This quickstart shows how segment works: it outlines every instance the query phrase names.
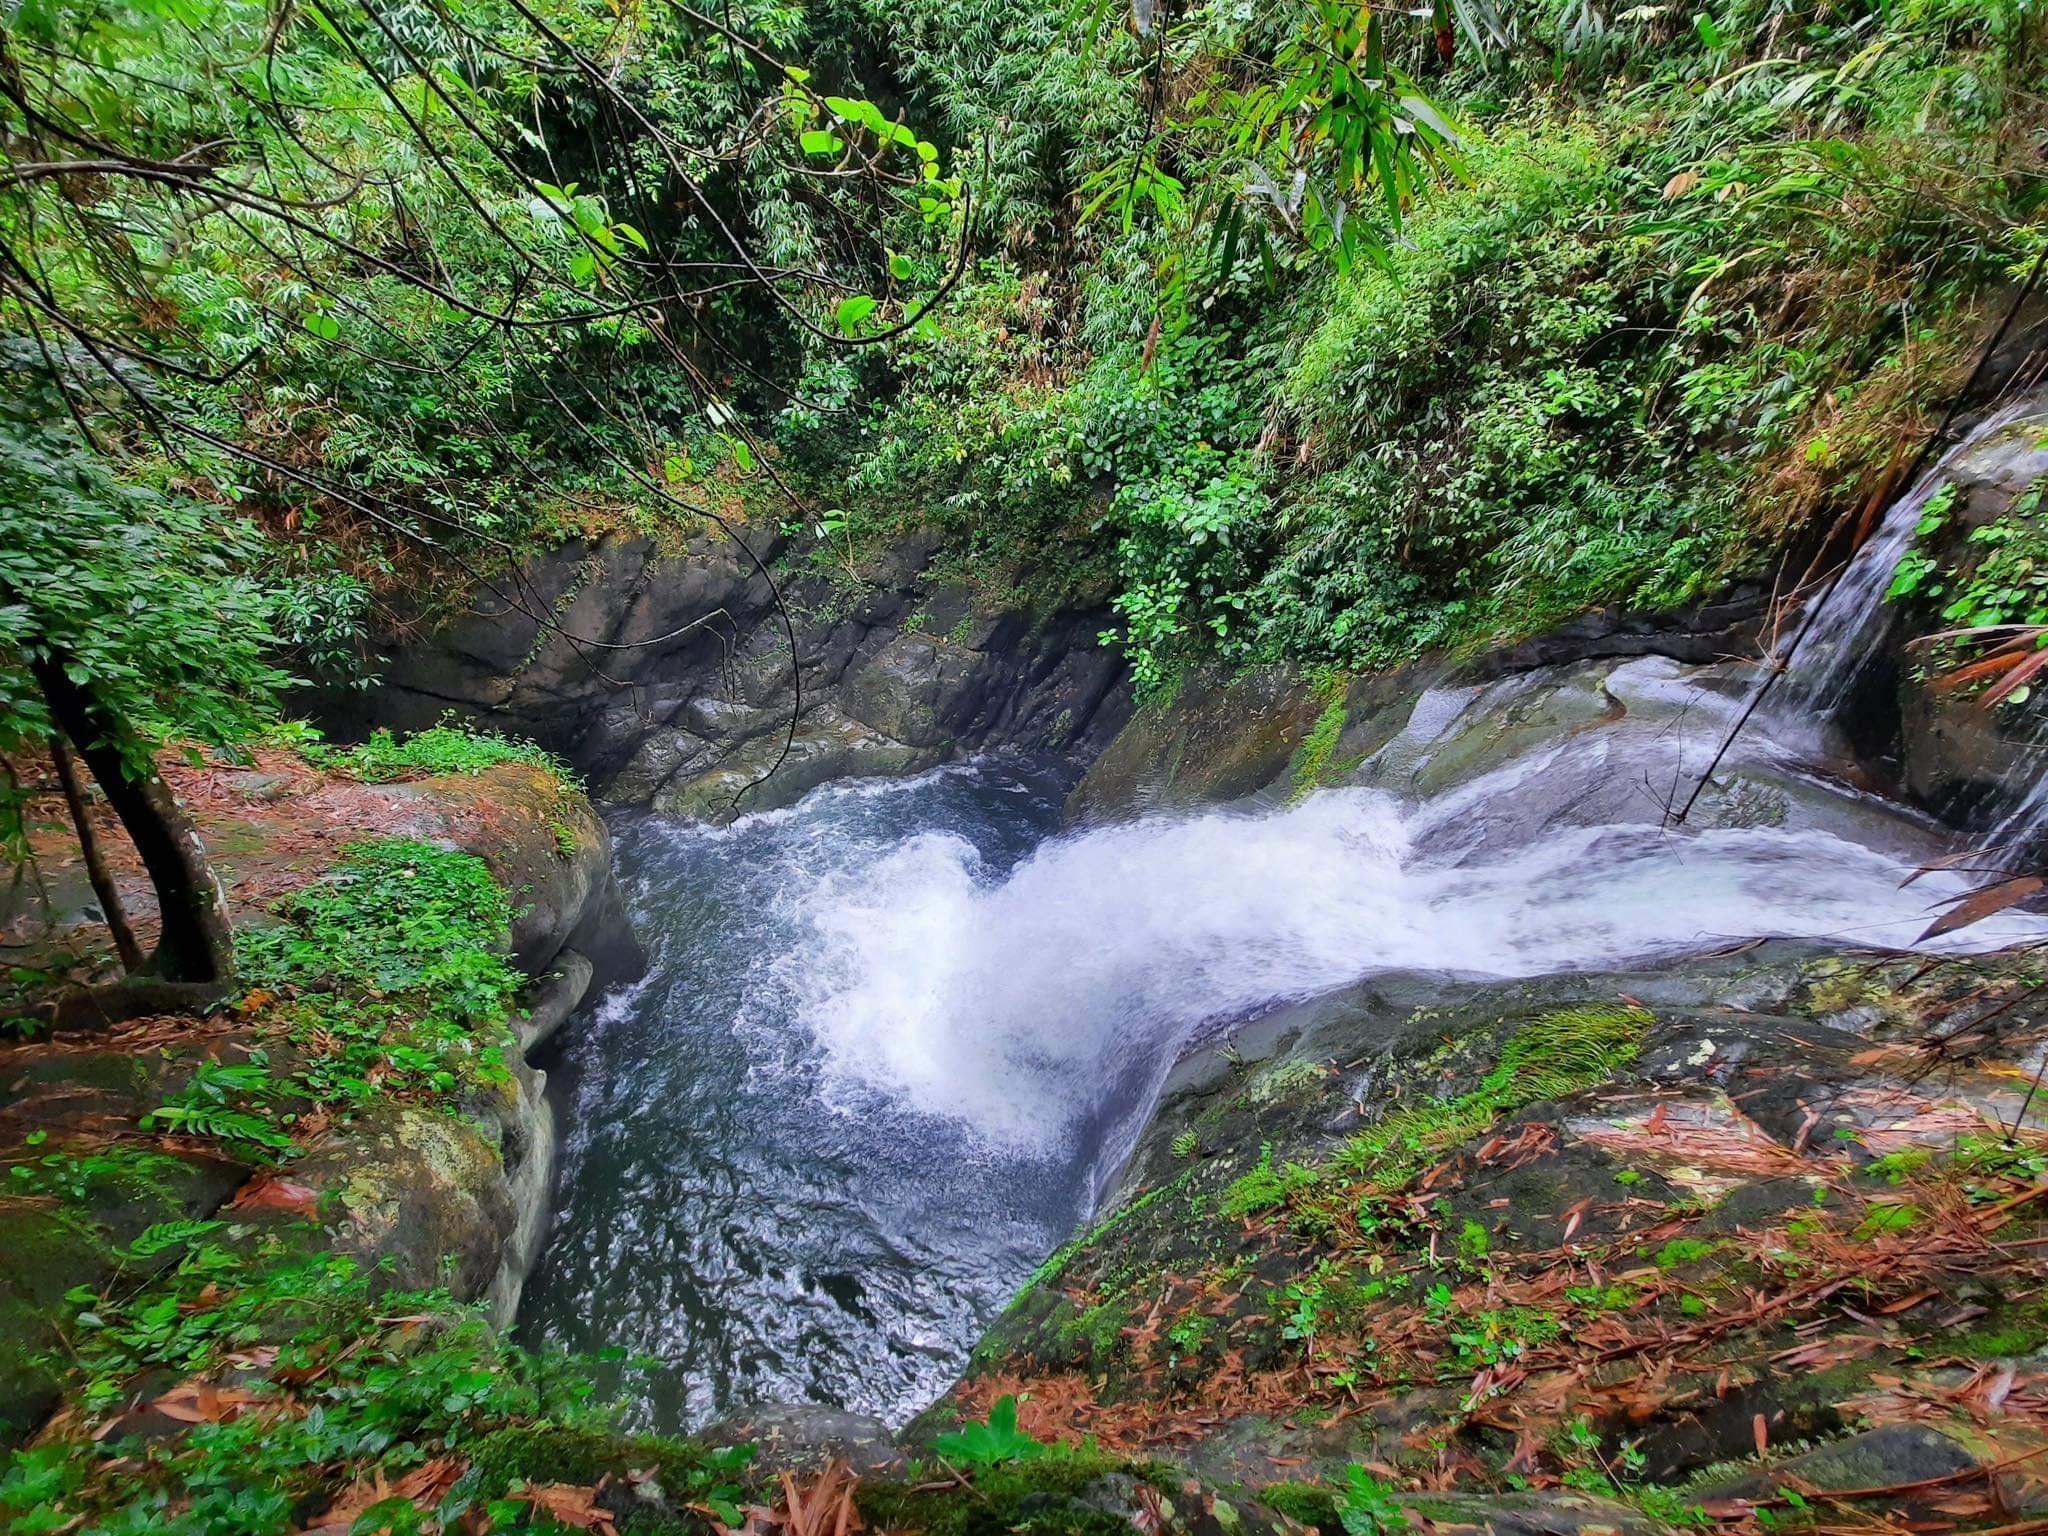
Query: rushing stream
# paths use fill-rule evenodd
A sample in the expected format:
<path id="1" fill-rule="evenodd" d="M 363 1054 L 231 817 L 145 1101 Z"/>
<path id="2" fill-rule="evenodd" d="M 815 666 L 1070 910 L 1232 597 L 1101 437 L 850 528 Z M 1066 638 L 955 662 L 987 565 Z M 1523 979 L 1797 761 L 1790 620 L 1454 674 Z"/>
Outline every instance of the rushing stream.
<path id="1" fill-rule="evenodd" d="M 1705 753 L 1717 714 L 1675 729 L 1706 698 L 1666 662 L 1615 668 L 1600 688 L 1632 705 L 1628 722 L 1548 742 L 1421 800 L 1375 786 L 1325 790 L 1292 807 L 1162 816 L 1054 837 L 1061 784 L 993 761 L 818 791 L 797 806 L 714 831 L 635 815 L 617 820 L 617 860 L 654 966 L 648 981 L 609 999 L 556 1066 L 568 1123 L 559 1219 L 523 1314 L 530 1331 L 584 1348 L 611 1341 L 664 1362 L 641 1398 L 648 1423 L 687 1427 L 754 1400 L 827 1401 L 899 1422 L 946 1387 L 994 1309 L 1092 1207 L 1177 1054 L 1205 1031 L 1382 970 L 1520 976 L 1643 961 L 1766 935 L 1906 946 L 1963 883 L 1945 872 L 1903 880 L 1941 847 L 1927 828 L 1891 807 L 1808 774 L 1766 740 L 1742 762 L 1746 792 L 1704 803 L 1695 829 L 1665 829 L 1645 785 Z M 1542 703 L 1522 680 L 1422 700 L 1413 729 L 1374 760 L 1388 780 L 1411 786 L 1460 745 L 1454 723 Z M 1983 947 L 2040 931 L 2035 918 L 2006 913 L 1950 941 Z"/>
<path id="2" fill-rule="evenodd" d="M 1067 784 L 1057 774 L 985 764 L 940 770 L 909 781 L 862 781 L 816 791 L 798 806 L 715 830 L 634 814 L 614 818 L 615 862 L 652 964 L 646 981 L 615 994 L 569 1038 L 550 1085 L 568 1101 L 557 1222 L 520 1314 L 528 1332 L 590 1350 L 616 1344 L 663 1361 L 641 1396 L 645 1422 L 668 1429 L 699 1425 L 729 1407 L 762 1400 L 831 1402 L 899 1421 L 949 1385 L 980 1326 L 1075 1223 L 1090 1199 L 1083 1174 L 1054 1148 L 990 1140 L 950 1093 L 988 1093 L 957 1060 L 960 1039 L 937 1024 L 945 910 L 979 885 L 997 882 L 1054 827 Z"/>
<path id="3" fill-rule="evenodd" d="M 680 1429 L 758 1400 L 832 1403 L 900 1422 L 948 1386 L 991 1314 L 1090 1210 L 1119 1167 L 1168 1070 L 1190 1045 L 1282 1004 L 1388 970 L 1499 978 L 1643 964 L 1763 937 L 1907 948 L 1973 878 L 1933 864 L 1951 842 L 1927 820 L 1866 792 L 1832 745 L 1826 708 L 1874 642 L 1875 603 L 1934 479 L 1912 489 L 1849 571 L 1830 605 L 1781 698 L 1722 746 L 1762 675 L 1755 666 L 1688 667 L 1658 658 L 1552 667 L 1481 685 L 1426 689 L 1401 716 L 1371 728 L 1353 783 L 1288 803 L 1160 815 L 1056 834 L 1066 785 L 1056 773 L 988 760 L 905 780 L 843 784 L 720 831 L 631 815 L 615 820 L 618 866 L 654 965 L 647 981 L 607 999 L 552 1065 L 567 1124 L 556 1226 L 523 1313 L 529 1332 L 585 1348 L 613 1342 L 660 1363 L 636 1396 L 645 1423 Z M 2048 932 L 2042 918 L 2013 909 L 1933 944 L 1983 949 Z M 1714 776 L 1680 825 L 1672 814 L 1711 767 Z"/>

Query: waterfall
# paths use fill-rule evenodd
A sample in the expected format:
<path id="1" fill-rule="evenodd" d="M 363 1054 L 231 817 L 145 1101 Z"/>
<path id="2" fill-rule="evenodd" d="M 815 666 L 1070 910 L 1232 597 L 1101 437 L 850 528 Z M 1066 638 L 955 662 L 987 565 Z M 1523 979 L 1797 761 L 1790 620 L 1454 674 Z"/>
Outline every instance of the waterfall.
<path id="1" fill-rule="evenodd" d="M 1962 437 L 1906 493 L 1891 504 L 1879 524 L 1822 597 L 1783 681 L 1780 709 L 1788 701 L 1824 719 L 1840 711 L 1858 677 L 1879 653 L 1894 616 L 1884 597 L 1903 555 L 1909 549 L 1926 502 L 1949 480 L 1952 466 L 2019 420 L 2042 411 L 2041 400 L 2025 396 L 1998 409 Z"/>
<path id="2" fill-rule="evenodd" d="M 971 846 L 945 834 L 913 837 L 870 866 L 825 878 L 805 899 L 818 947 L 806 956 L 801 1018 L 828 1061 L 834 1099 L 850 1113 L 884 1098 L 969 1124 L 987 1141 L 1046 1149 L 1094 1119 L 1098 1097 L 1137 1061 L 1165 1068 L 1206 1026 L 1331 989 L 1377 971 L 1423 970 L 1490 979 L 1622 967 L 1763 937 L 1904 948 L 1969 881 L 1939 872 L 1904 886 L 1918 856 L 1875 849 L 1823 828 L 1728 825 L 1674 833 L 1647 819 L 1625 824 L 1546 824 L 1518 845 L 1495 834 L 1473 847 L 1474 815 L 1495 798 L 1528 791 L 1529 764 L 1516 762 L 1473 783 L 1444 805 L 1410 804 L 1379 788 L 1330 789 L 1288 809 L 1145 819 L 1050 841 L 1000 882 L 981 877 Z M 1932 946 L 1987 948 L 2048 932 L 2041 919 L 2008 913 Z"/>
<path id="3" fill-rule="evenodd" d="M 628 816 L 615 821 L 617 860 L 653 970 L 567 1041 L 553 1081 L 571 1096 L 557 1227 L 523 1313 L 536 1336 L 581 1348 L 609 1339 L 672 1364 L 636 1411 L 650 1427 L 687 1428 L 750 1400 L 830 1400 L 898 1422 L 943 1390 L 993 1311 L 1097 1204 L 1180 1056 L 1270 1010 L 1390 971 L 1482 980 L 1640 967 L 1766 937 L 1852 948 L 1909 947 L 1970 879 L 1943 869 L 1906 879 L 1948 848 L 1942 831 L 1906 809 L 1844 787 L 1802 755 L 1814 732 L 1744 731 L 1684 827 L 1665 826 L 1664 804 L 1702 772 L 1744 699 L 1745 673 L 1646 658 L 1545 669 L 1479 686 L 1430 689 L 1352 782 L 1283 806 L 1234 806 L 1058 831 L 1065 786 L 1004 762 L 958 765 L 910 780 L 842 784 L 720 830 Z M 2048 920 L 2011 910 L 1924 946 L 1977 950 L 2048 935 Z"/>
<path id="4" fill-rule="evenodd" d="M 1644 968 L 1765 938 L 1843 949 L 1981 950 L 2048 938 L 2048 918 L 2014 909 L 1930 941 L 1920 935 L 1982 877 L 1936 866 L 1954 843 L 1931 819 L 1843 782 L 1815 726 L 1842 703 L 1889 620 L 1881 597 L 1930 497 L 1954 467 L 2024 412 L 2016 406 L 1985 421 L 1896 503 L 1823 604 L 1774 707 L 1745 719 L 1754 667 L 1684 665 L 1660 656 L 1547 667 L 1481 684 L 1430 688 L 1344 784 L 1284 805 L 1257 802 L 1059 830 L 1066 785 L 1042 766 L 990 760 L 903 780 L 840 784 L 720 830 L 628 815 L 615 819 L 617 858 L 653 970 L 570 1037 L 554 1082 L 572 1097 L 555 1236 L 528 1292 L 526 1328 L 574 1348 L 615 1340 L 671 1363 L 634 1412 L 651 1428 L 686 1429 L 748 1400 L 833 1401 L 899 1423 L 950 1383 L 987 1320 L 1052 1248 L 1096 1208 L 1179 1058 L 1274 1009 L 1395 971 L 1477 981 Z M 2048 787 L 2014 783 L 2014 826 L 2048 817 Z M 1713 770 L 1683 826 L 1667 812 Z"/>

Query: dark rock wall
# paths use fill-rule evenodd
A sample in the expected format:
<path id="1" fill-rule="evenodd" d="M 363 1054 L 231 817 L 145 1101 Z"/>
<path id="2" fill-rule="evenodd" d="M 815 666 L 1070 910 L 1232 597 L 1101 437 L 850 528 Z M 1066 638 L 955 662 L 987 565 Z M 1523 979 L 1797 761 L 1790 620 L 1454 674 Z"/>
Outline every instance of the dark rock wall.
<path id="1" fill-rule="evenodd" d="M 672 552 L 645 538 L 611 536 L 595 543 L 573 542 L 540 557 L 388 645 L 384 685 L 368 694 L 318 697 L 313 708 L 336 735 L 358 735 L 377 725 L 417 730 L 450 711 L 529 735 L 568 758 L 603 799 L 714 819 L 788 803 L 830 778 L 916 772 L 959 754 L 993 746 L 1087 754 L 1106 742 L 1129 716 L 1129 690 L 1121 658 L 1096 640 L 1108 617 L 1099 607 L 1049 614 L 979 612 L 965 591 L 930 576 L 931 542 L 900 545 L 857 590 L 810 574 L 780 576 L 794 619 L 802 688 L 792 679 L 787 631 L 768 582 L 729 538 L 708 536 Z M 754 531 L 748 535 L 765 559 L 777 554 L 777 539 Z"/>

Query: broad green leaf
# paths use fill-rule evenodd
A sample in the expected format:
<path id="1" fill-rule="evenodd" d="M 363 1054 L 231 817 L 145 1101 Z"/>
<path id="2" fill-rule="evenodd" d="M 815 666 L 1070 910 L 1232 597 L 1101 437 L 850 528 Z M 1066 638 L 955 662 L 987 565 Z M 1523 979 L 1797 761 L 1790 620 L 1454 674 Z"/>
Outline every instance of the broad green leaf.
<path id="1" fill-rule="evenodd" d="M 878 302 L 874 297 L 866 295 L 853 295 L 841 301 L 835 312 L 836 322 L 842 334 L 851 338 L 857 334 L 862 323 L 876 309 Z"/>

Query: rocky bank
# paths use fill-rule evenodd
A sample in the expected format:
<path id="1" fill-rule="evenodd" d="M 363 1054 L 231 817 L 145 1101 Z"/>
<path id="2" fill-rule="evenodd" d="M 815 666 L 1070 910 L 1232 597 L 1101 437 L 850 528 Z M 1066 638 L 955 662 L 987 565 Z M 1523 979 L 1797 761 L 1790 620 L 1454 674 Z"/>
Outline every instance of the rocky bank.
<path id="1" fill-rule="evenodd" d="M 134 1281 L 177 1261 L 179 1244 L 138 1253 L 137 1238 L 182 1226 L 231 1228 L 242 1245 L 344 1253 L 400 1290 L 443 1286 L 509 1322 L 545 1231 L 555 1131 L 542 1076 L 523 1059 L 594 990 L 637 974 L 642 962 L 611 873 L 607 832 L 585 797 L 538 767 L 506 762 L 472 773 L 371 784 L 312 767 L 292 751 L 262 750 L 251 765 L 166 763 L 165 772 L 214 852 L 240 927 L 275 922 L 275 905 L 310 886 L 351 881 L 347 850 L 378 838 L 474 853 L 512 900 L 509 957 L 530 983 L 512 1017 L 517 1045 L 503 1047 L 505 1069 L 448 1096 L 369 1095 L 351 1110 L 270 1105 L 298 1143 L 287 1166 L 237 1137 L 150 1132 L 150 1112 L 187 1098 L 195 1082 L 241 1066 L 281 1081 L 319 1049 L 256 993 L 208 1018 L 150 1017 L 106 1028 L 74 1027 L 0 1048 L 0 1153 L 13 1175 L 0 1214 L 0 1433 L 18 1442 L 59 1404 L 69 1292 Z M 46 897 L 11 913 L 8 928 L 51 968 L 73 958 L 89 972 L 89 945 L 103 935 L 74 849 L 52 836 L 41 861 Z M 148 931 L 148 885 L 137 866 L 116 866 L 124 900 Z M 497 1052 L 490 1019 L 478 1018 L 476 1051 Z M 148 1420 L 146 1387 L 134 1410 Z"/>
<path id="2" fill-rule="evenodd" d="M 323 722 L 344 736 L 376 726 L 417 729 L 451 712 L 530 736 L 574 764 L 601 800 L 714 821 L 788 804 L 829 779 L 917 772 L 963 753 L 1000 746 L 1089 757 L 1117 732 L 1131 709 L 1123 661 L 1096 638 L 1110 622 L 1105 599 L 1055 609 L 994 606 L 936 568 L 937 537 L 909 539 L 855 575 L 830 579 L 797 564 L 776 567 L 801 666 L 792 673 L 789 634 L 769 580 L 734 538 L 713 530 L 681 543 L 618 534 L 565 544 L 387 638 L 388 665 L 378 690 L 316 700 Z M 739 534 L 764 561 L 776 561 L 787 543 L 773 528 L 754 527 Z"/>

